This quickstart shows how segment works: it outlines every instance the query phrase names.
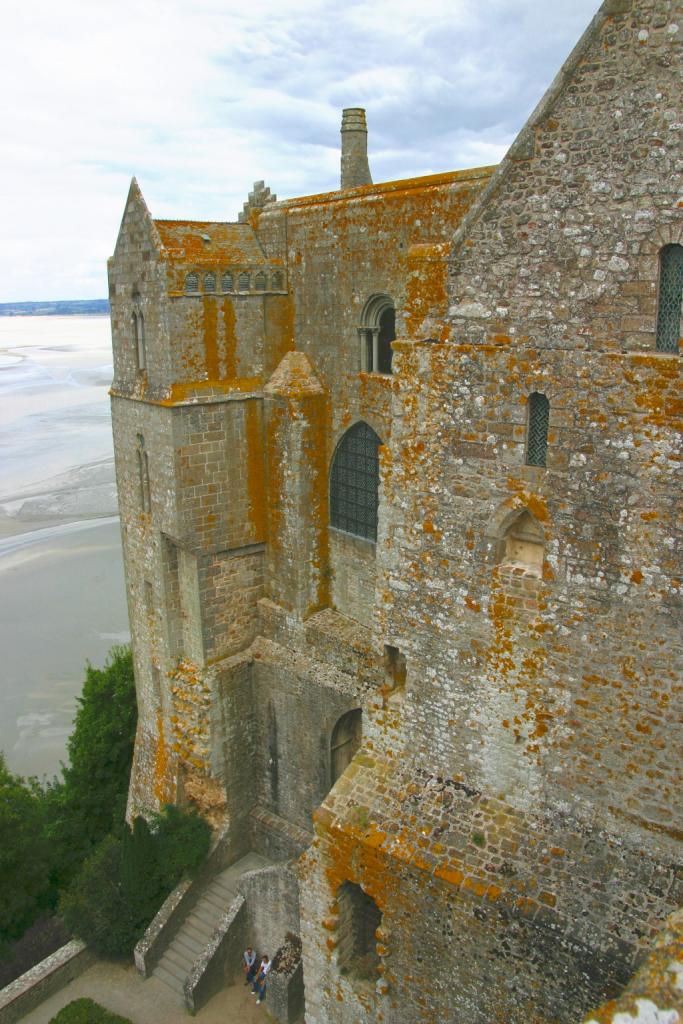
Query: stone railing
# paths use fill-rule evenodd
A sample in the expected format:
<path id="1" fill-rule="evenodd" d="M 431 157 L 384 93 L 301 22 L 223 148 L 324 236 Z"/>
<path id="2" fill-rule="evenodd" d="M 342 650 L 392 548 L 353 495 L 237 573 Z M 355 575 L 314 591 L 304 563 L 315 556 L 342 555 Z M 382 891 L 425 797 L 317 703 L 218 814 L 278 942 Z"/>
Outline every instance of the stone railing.
<path id="1" fill-rule="evenodd" d="M 210 941 L 200 956 L 195 960 L 190 973 L 184 984 L 184 997 L 186 1006 L 190 1013 L 195 1014 L 230 978 L 232 965 L 232 973 L 238 973 L 242 951 L 246 943 L 246 927 L 247 923 L 246 902 L 243 896 L 238 896 L 232 902 L 225 913 L 221 917 Z"/>

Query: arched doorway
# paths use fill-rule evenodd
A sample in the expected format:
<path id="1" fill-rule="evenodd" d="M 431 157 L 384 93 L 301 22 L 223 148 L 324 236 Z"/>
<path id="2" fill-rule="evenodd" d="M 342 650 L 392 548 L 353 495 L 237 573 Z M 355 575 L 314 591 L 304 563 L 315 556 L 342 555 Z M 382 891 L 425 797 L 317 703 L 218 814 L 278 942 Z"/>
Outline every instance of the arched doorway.
<path id="1" fill-rule="evenodd" d="M 362 734 L 362 710 L 358 708 L 347 712 L 339 718 L 332 732 L 330 744 L 330 763 L 331 785 L 333 785 L 346 769 L 360 745 Z"/>

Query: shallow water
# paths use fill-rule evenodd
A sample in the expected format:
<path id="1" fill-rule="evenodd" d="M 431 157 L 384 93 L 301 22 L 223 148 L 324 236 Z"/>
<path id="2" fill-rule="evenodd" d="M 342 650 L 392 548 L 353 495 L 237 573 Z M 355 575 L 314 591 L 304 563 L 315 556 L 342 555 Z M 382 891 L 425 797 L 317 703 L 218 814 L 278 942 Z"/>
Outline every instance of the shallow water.
<path id="1" fill-rule="evenodd" d="M 3 656 L 0 671 L 0 745 L 12 770 L 25 774 L 51 775 L 60 769 L 82 685 L 85 660 L 101 665 L 111 645 L 129 638 L 115 492 L 108 389 L 112 374 L 109 322 L 107 317 L 0 317 L 0 650 Z"/>

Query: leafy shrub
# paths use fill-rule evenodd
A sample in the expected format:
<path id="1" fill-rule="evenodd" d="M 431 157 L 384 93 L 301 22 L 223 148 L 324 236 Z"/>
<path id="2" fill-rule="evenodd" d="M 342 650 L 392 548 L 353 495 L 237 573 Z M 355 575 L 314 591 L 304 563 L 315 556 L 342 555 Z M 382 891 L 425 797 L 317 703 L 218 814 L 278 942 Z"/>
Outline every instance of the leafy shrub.
<path id="1" fill-rule="evenodd" d="M 174 888 L 184 874 L 193 876 L 207 855 L 210 847 L 211 833 L 209 825 L 196 812 L 183 810 L 173 805 L 166 805 L 161 813 L 152 816 L 152 829 L 157 846 L 159 867 L 162 888 L 169 892 Z"/>
<path id="2" fill-rule="evenodd" d="M 10 941 L 20 936 L 45 907 L 48 901 L 48 882 L 51 859 L 51 852 L 44 835 L 44 809 L 41 790 L 34 780 L 27 781 L 7 771 L 4 756 L 0 754 L 0 950 Z"/>
<path id="3" fill-rule="evenodd" d="M 54 1017 L 50 1020 L 49 1024 L 133 1024 L 130 1020 L 110 1012 L 99 1004 L 88 998 L 80 998 L 68 1004 Z"/>
<path id="4" fill-rule="evenodd" d="M 124 828 L 121 835 L 109 834 L 86 862 L 62 899 L 61 912 L 68 927 L 102 956 L 126 956 L 130 954 L 164 899 L 184 874 L 195 872 L 208 851 L 210 840 L 210 828 L 197 814 L 185 812 L 175 807 L 167 807 L 155 817 L 152 831 L 143 817 L 136 818 L 132 829 Z"/>

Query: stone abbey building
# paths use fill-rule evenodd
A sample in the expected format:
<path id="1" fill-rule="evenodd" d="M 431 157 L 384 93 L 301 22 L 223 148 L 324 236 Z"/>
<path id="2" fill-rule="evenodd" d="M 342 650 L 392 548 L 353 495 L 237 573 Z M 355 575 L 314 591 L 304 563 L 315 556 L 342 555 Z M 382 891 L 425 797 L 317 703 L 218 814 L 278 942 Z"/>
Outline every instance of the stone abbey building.
<path id="1" fill-rule="evenodd" d="M 259 911 L 301 937 L 307 1023 L 566 1024 L 588 1019 L 635 1021 L 639 969 L 681 898 L 680 571 L 680 342 L 683 281 L 683 8 L 678 0 L 606 0 L 500 165 L 373 185 L 363 110 L 344 111 L 340 190 L 281 202 L 258 182 L 236 223 L 153 220 L 134 181 L 109 270 L 115 371 L 112 402 L 118 483 L 140 721 L 130 793 L 131 814 L 174 801 L 196 804 L 215 826 L 226 864 L 254 850 L 282 868 L 279 895 Z M 664 967 L 648 981 L 652 1005 L 683 1015 L 680 976 Z"/>

